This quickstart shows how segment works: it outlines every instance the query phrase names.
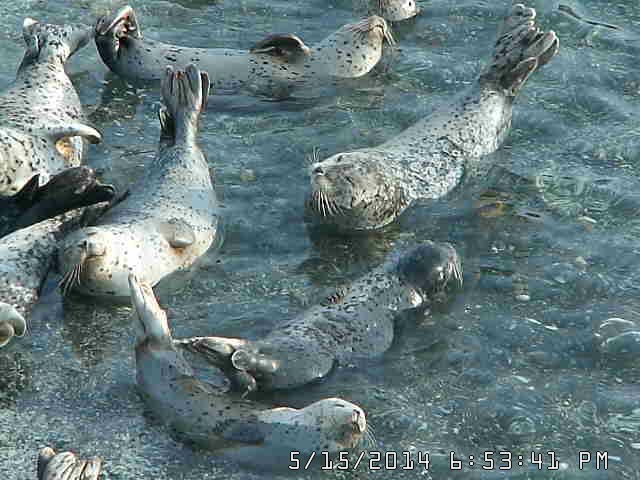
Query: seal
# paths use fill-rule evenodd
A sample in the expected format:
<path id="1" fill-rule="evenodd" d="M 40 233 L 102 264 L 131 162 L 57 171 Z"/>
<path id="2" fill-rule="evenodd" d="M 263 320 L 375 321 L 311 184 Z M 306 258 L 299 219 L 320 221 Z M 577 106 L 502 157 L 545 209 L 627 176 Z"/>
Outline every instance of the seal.
<path id="1" fill-rule="evenodd" d="M 98 480 L 102 467 L 102 459 L 97 456 L 87 460 L 81 460 L 73 452 L 62 452 L 56 453 L 51 447 L 45 447 L 39 453 L 37 464 L 37 475 L 38 480 Z"/>
<path id="2" fill-rule="evenodd" d="M 138 387 L 149 409 L 182 439 L 203 448 L 212 449 L 243 463 L 276 467 L 290 465 L 291 451 L 298 451 L 303 459 L 314 453 L 324 451 L 334 453 L 356 447 L 368 431 L 365 413 L 359 406 L 338 398 L 322 399 L 301 409 L 284 407 L 273 408 L 251 401 L 235 397 L 223 389 L 197 379 L 191 367 L 174 344 L 168 325 L 166 312 L 160 307 L 149 284 L 140 281 L 132 273 L 128 278 L 131 291 L 132 304 L 136 314 L 136 345 L 135 350 Z"/>
<path id="3" fill-rule="evenodd" d="M 386 20 L 392 22 L 407 20 L 416 16 L 421 12 L 415 0 L 374 0 L 378 13 Z"/>
<path id="4" fill-rule="evenodd" d="M 208 75 L 191 65 L 183 72 L 168 68 L 162 86 L 162 95 L 165 106 L 160 112 L 161 131 L 159 153 L 146 169 L 142 178 L 132 187 L 128 196 L 110 210 L 93 226 L 78 230 L 66 237 L 59 251 L 59 270 L 64 273 L 60 286 L 64 295 L 72 290 L 86 295 L 113 298 L 129 298 L 128 274 L 132 272 L 153 285 L 174 271 L 187 269 L 220 238 L 218 207 L 207 162 L 196 141 L 199 115 L 206 105 L 209 87 Z"/>
<path id="5" fill-rule="evenodd" d="M 474 159 L 496 150 L 507 136 L 511 123 L 513 102 L 531 74 L 551 60 L 558 51 L 559 41 L 553 31 L 545 32 L 535 26 L 535 10 L 516 3 L 504 22 L 499 33 L 492 61 L 481 73 L 477 82 L 466 92 L 450 104 L 436 110 L 430 117 L 419 122 L 380 146 L 336 154 L 310 166 L 311 192 L 306 202 L 307 220 L 320 224 L 330 225 L 344 231 L 377 229 L 391 223 L 415 200 L 441 198 L 460 183 L 467 168 L 478 162 Z"/>
<path id="6" fill-rule="evenodd" d="M 130 6 L 125 6 L 110 17 L 104 17 L 97 21 L 95 41 L 102 60 L 115 73 L 130 80 L 148 81 L 161 79 L 166 65 L 182 68 L 191 63 L 210 74 L 213 88 L 218 92 L 234 93 L 243 90 L 265 95 L 279 95 L 294 87 L 314 82 L 324 84 L 332 79 L 360 77 L 372 70 L 382 57 L 384 43 L 391 45 L 395 43 L 390 29 L 382 17 L 372 16 L 355 23 L 346 25 L 313 47 L 307 46 L 298 36 L 291 34 L 273 34 L 255 44 L 249 51 L 215 48 L 211 49 L 180 47 L 143 38 L 135 13 Z"/>
<path id="7" fill-rule="evenodd" d="M 23 25 L 23 35 L 27 48 L 13 84 L 0 95 L 0 195 L 16 194 L 35 174 L 40 174 L 40 181 L 46 182 L 50 176 L 68 167 L 80 164 L 85 149 L 82 137 L 95 144 L 101 141 L 101 133 L 86 124 L 79 97 L 64 69 L 67 59 L 85 45 L 93 36 L 92 29 L 81 26 L 43 24 L 27 17 Z"/>
<path id="8" fill-rule="evenodd" d="M 13 336 L 23 336 L 27 328 L 27 319 L 39 297 L 40 288 L 52 263 L 59 238 L 82 221 L 83 209 L 78 209 L 14 232 L 0 239 L 0 282 L 0 347 L 6 345 Z"/>
<path id="9" fill-rule="evenodd" d="M 0 197 L 0 238 L 12 231 L 27 227 L 44 220 L 74 209 L 102 202 L 111 202 L 114 198 L 117 190 L 111 185 L 101 183 L 97 178 L 94 170 L 86 166 L 70 167 L 55 175 L 45 184 L 40 186 L 40 174 L 34 175 L 17 194 L 10 197 Z"/>
<path id="10" fill-rule="evenodd" d="M 232 367 L 255 378 L 255 384 L 249 381 L 249 386 L 268 390 L 295 388 L 324 378 L 337 365 L 352 363 L 354 359 L 374 358 L 388 350 L 393 342 L 396 311 L 410 308 L 425 309 L 440 299 L 448 287 L 462 285 L 462 267 L 456 251 L 451 245 L 426 242 L 407 251 L 398 258 L 393 258 L 330 297 L 322 304 L 315 306 L 270 332 L 265 338 L 253 341 L 218 337 L 197 337 L 175 341 L 178 345 L 203 356 L 209 363 L 225 368 Z"/>

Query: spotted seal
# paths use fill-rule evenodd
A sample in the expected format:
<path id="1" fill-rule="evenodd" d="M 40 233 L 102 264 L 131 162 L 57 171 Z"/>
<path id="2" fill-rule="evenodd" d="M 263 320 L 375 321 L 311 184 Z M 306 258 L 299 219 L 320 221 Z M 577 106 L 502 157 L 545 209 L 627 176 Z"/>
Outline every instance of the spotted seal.
<path id="1" fill-rule="evenodd" d="M 444 196 L 461 182 L 467 163 L 498 148 L 508 133 L 511 123 L 513 102 L 531 74 L 552 59 L 558 50 L 560 42 L 553 31 L 545 32 L 535 26 L 535 10 L 516 3 L 502 25 L 496 44 L 492 61 L 481 73 L 477 82 L 459 98 L 380 146 L 336 154 L 310 166 L 311 192 L 307 201 L 307 218 L 313 222 L 331 225 L 345 231 L 376 229 L 391 223 L 416 199 L 432 199 Z"/>
<path id="2" fill-rule="evenodd" d="M 417 4 L 416 0 L 372 0 L 378 13 L 386 20 L 392 22 L 407 20 L 416 16 L 420 13 L 420 9 Z"/>
<path id="3" fill-rule="evenodd" d="M 94 170 L 86 166 L 70 167 L 55 175 L 45 185 L 40 185 L 40 174 L 34 175 L 17 194 L 9 197 L 0 197 L 0 237 L 19 229 L 24 228 L 67 211 L 101 202 L 109 202 L 114 199 L 116 191 L 112 185 L 101 183 L 97 178 Z"/>
<path id="4" fill-rule="evenodd" d="M 426 242 L 407 251 L 398 258 L 393 258 L 338 292 L 321 305 L 315 306 L 275 329 L 263 339 L 252 341 L 219 337 L 199 337 L 175 340 L 177 344 L 201 355 L 215 365 L 226 367 L 225 363 L 230 361 L 233 367 L 254 377 L 257 384 L 247 384 L 250 388 L 275 389 L 294 388 L 323 378 L 338 364 L 347 364 L 358 358 L 369 358 L 380 355 L 391 347 L 394 336 L 394 317 L 398 310 L 415 307 L 426 308 L 440 296 L 449 285 L 462 285 L 461 263 L 452 245 Z"/>
<path id="5" fill-rule="evenodd" d="M 40 288 L 51 265 L 59 238 L 68 230 L 77 226 L 80 222 L 82 210 L 73 211 L 16 231 L 0 239 L 0 299 L 0 347 L 6 345 L 13 336 L 21 336 L 26 332 L 28 319 L 33 308 L 39 297 Z"/>
<path id="6" fill-rule="evenodd" d="M 105 214 L 96 225 L 79 230 L 66 237 L 59 251 L 60 270 L 65 273 L 60 286 L 65 294 L 73 289 L 85 295 L 115 298 L 129 298 L 128 274 L 132 272 L 153 285 L 174 271 L 188 268 L 219 239 L 219 225 L 218 206 L 206 158 L 196 143 L 199 115 L 206 105 L 209 87 L 208 75 L 191 65 L 184 71 L 175 71 L 169 67 L 162 85 L 162 95 L 165 106 L 160 112 L 161 132 L 159 154 L 146 169 L 142 178 L 131 188 L 129 196 Z"/>
<path id="7" fill-rule="evenodd" d="M 45 447 L 39 453 L 37 464 L 37 480 L 98 480 L 102 467 L 102 459 L 98 457 L 94 457 L 88 460 L 81 460 L 73 452 L 62 452 L 56 453 L 51 447 Z"/>
<path id="8" fill-rule="evenodd" d="M 23 35 L 27 48 L 13 84 L 0 95 L 0 195 L 11 195 L 19 191 L 34 174 L 39 174 L 41 181 L 46 182 L 50 176 L 68 167 L 79 165 L 85 150 L 82 137 L 93 143 L 101 141 L 101 133 L 86 124 L 78 95 L 64 68 L 69 57 L 89 42 L 94 32 L 89 28 L 80 26 L 44 24 L 27 17 L 23 25 Z"/>
<path id="9" fill-rule="evenodd" d="M 163 421 L 182 439 L 204 448 L 215 450 L 243 463 L 274 466 L 289 465 L 290 451 L 298 451 L 302 457 L 323 451 L 332 453 L 354 448 L 367 433 L 367 424 L 364 411 L 356 405 L 338 398 L 331 398 L 320 400 L 301 409 L 283 407 L 271 408 L 249 400 L 237 398 L 222 388 L 200 381 L 173 342 L 165 311 L 159 306 L 150 285 L 139 281 L 132 273 L 128 278 L 131 291 L 131 299 L 137 318 L 135 351 L 138 387 L 150 410 Z"/>
<path id="10" fill-rule="evenodd" d="M 346 25 L 313 47 L 307 46 L 298 36 L 291 34 L 277 34 L 269 36 L 255 44 L 249 51 L 217 48 L 210 49 L 181 47 L 147 39 L 143 37 L 133 9 L 126 5 L 110 17 L 103 17 L 97 22 L 95 41 L 102 60 L 112 71 L 130 80 L 156 80 L 161 79 L 166 65 L 183 68 L 191 62 L 211 74 L 212 86 L 217 93 L 247 90 L 266 95 L 277 95 L 293 87 L 311 82 L 327 83 L 330 79 L 359 77 L 371 71 L 382 56 L 384 43 L 395 44 L 391 32 L 383 17 L 372 16 L 356 23 Z"/>

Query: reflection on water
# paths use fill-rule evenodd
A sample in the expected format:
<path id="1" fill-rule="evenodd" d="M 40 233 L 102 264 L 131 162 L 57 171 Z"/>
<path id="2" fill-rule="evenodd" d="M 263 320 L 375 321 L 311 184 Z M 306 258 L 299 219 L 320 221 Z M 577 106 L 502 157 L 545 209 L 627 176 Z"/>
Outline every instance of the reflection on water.
<path id="1" fill-rule="evenodd" d="M 207 154 L 225 216 L 225 242 L 219 254 L 204 258 L 197 269 L 158 292 L 176 336 L 211 334 L 256 338 L 320 300 L 326 293 L 373 267 L 405 246 L 422 239 L 453 242 L 464 260 L 465 288 L 451 304 L 426 316 L 401 318 L 396 344 L 382 358 L 339 368 L 325 381 L 299 391 L 272 394 L 267 400 L 299 407 L 326 396 L 340 396 L 364 407 L 381 452 L 431 452 L 430 472 L 395 470 L 393 478 L 640 479 L 640 304 L 640 273 L 638 177 L 639 35 L 640 7 L 636 1 L 579 0 L 569 5 L 582 16 L 622 27 L 620 31 L 589 25 L 557 12 L 557 2 L 534 0 L 541 24 L 557 31 L 562 43 L 559 56 L 530 80 L 515 108 L 512 132 L 503 150 L 469 169 L 465 185 L 445 199 L 422 203 L 407 211 L 396 225 L 377 235 L 349 238 L 322 234 L 304 226 L 302 208 L 307 189 L 306 164 L 314 149 L 322 155 L 383 142 L 468 85 L 490 52 L 499 20 L 509 2 L 419 2 L 425 13 L 394 30 L 400 47 L 371 78 L 303 93 L 280 103 L 247 96 L 212 97 L 201 125 L 200 143 Z M 110 306 L 72 297 L 63 301 L 55 291 L 52 277 L 26 337 L 5 348 L 0 357 L 0 471 L 7 480 L 35 478 L 34 453 L 45 444 L 105 458 L 105 479 L 248 479 L 265 477 L 174 441 L 158 424 L 147 417 L 135 388 L 131 312 L 127 306 Z M 270 32 L 295 32 L 310 45 L 366 11 L 365 1 L 274 0 L 270 1 L 140 0 L 134 4 L 147 37 L 192 46 L 246 48 Z M 91 45 L 75 56 L 69 68 L 92 122 L 104 133 L 104 143 L 91 148 L 89 163 L 103 172 L 105 180 L 125 188 L 139 176 L 157 148 L 159 94 L 155 85 L 133 86 L 108 73 Z M 113 0 L 44 2 L 28 0 L 4 5 L 0 20 L 1 84 L 11 81 L 22 53 L 20 27 L 23 16 L 59 21 L 93 22 L 96 16 L 123 4 Z M 501 471 L 481 468 L 481 460 L 469 466 L 469 455 L 482 460 L 485 450 L 524 456 L 524 465 Z M 296 478 L 389 478 L 388 470 L 349 472 L 296 472 Z M 579 470 L 579 451 L 608 452 L 609 470 L 597 470 L 595 460 Z M 560 468 L 552 472 L 529 461 L 532 452 L 554 451 Z M 463 459 L 461 471 L 450 470 L 449 455 Z"/>

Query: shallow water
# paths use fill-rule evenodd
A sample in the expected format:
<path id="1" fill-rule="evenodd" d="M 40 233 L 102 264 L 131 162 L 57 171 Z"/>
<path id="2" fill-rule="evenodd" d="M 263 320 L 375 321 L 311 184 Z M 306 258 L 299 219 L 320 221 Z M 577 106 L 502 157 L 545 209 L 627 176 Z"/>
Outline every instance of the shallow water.
<path id="1" fill-rule="evenodd" d="M 606 318 L 620 317 L 640 324 L 640 261 L 639 132 L 636 115 L 640 101 L 640 4 L 636 1 L 566 0 L 582 16 L 618 25 L 622 31 L 590 26 L 557 12 L 558 1 L 534 1 L 542 27 L 555 29 L 562 42 L 559 56 L 532 77 L 516 105 L 512 133 L 503 148 L 484 162 L 495 167 L 446 199 L 415 206 L 385 234 L 347 240 L 310 235 L 302 221 L 302 204 L 308 182 L 304 168 L 315 147 L 325 156 L 350 148 L 375 145 L 395 134 L 471 83 L 490 53 L 498 23 L 509 2 L 431 0 L 422 4 L 424 15 L 395 29 L 401 49 L 390 68 L 335 94 L 274 103 L 249 97 L 213 98 L 201 123 L 200 144 L 208 154 L 225 217 L 225 242 L 219 254 L 210 254 L 177 292 L 161 284 L 161 300 L 169 314 L 174 336 L 213 334 L 257 337 L 317 300 L 327 290 L 378 264 L 388 253 L 423 238 L 454 243 L 463 259 L 466 286 L 450 307 L 405 328 L 391 351 L 378 361 L 338 370 L 324 383 L 272 399 L 299 407 L 326 396 L 340 396 L 363 406 L 375 431 L 377 451 L 398 453 L 398 469 L 404 465 L 402 452 L 410 452 L 416 469 L 393 472 L 394 478 L 640 479 L 640 396 L 638 348 L 601 347 L 595 334 Z M 184 447 L 146 417 L 135 386 L 130 308 L 93 305 L 75 298 L 62 303 L 50 278 L 42 304 L 32 320 L 30 334 L 0 352 L 0 478 L 35 479 L 35 454 L 44 444 L 105 458 L 105 479 L 277 478 L 223 462 L 218 456 Z M 145 36 L 186 45 L 246 48 L 266 33 L 294 31 L 310 44 L 363 13 L 350 0 L 226 1 L 186 0 L 166 1 L 142 0 L 134 3 Z M 109 74 L 91 44 L 70 61 L 69 69 L 93 124 L 104 133 L 104 143 L 91 149 L 88 164 L 104 170 L 104 178 L 125 188 L 153 156 L 159 132 L 157 88 L 137 89 Z M 23 52 L 19 27 L 25 15 L 54 22 L 93 22 L 97 15 L 122 5 L 110 0 L 3 1 L 0 18 L 1 85 L 10 83 Z M 364 462 L 355 472 L 296 472 L 295 478 L 390 478 L 388 470 L 370 471 Z M 493 470 L 482 470 L 484 451 L 511 451 L 514 467 L 500 472 L 498 452 Z M 432 454 L 428 473 L 417 465 L 418 451 Z M 596 451 L 608 454 L 608 470 L 596 470 Z M 450 470 L 449 451 L 464 462 L 462 471 Z M 590 452 L 595 459 L 579 470 L 580 451 Z M 541 471 L 531 460 L 531 452 L 543 453 Z M 549 451 L 554 452 L 560 469 L 551 472 Z"/>

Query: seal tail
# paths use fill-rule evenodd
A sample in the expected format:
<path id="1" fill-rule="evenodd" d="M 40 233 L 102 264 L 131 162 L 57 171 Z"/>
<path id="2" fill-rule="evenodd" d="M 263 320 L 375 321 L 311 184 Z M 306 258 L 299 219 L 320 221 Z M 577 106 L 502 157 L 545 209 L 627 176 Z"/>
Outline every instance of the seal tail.
<path id="1" fill-rule="evenodd" d="M 166 70 L 165 76 L 162 82 L 161 91 L 164 107 L 160 112 L 161 134 L 161 139 L 170 140 L 175 142 L 182 138 L 192 136 L 197 130 L 197 120 L 201 112 L 205 109 L 209 93 L 210 86 L 208 73 L 198 70 L 195 65 L 191 64 L 184 70 L 175 70 L 169 66 Z"/>
<path id="2" fill-rule="evenodd" d="M 506 91 L 508 95 L 515 97 L 533 72 L 547 63 L 555 56 L 559 47 L 559 40 L 553 31 L 545 32 L 535 25 L 536 11 L 521 4 L 515 4 L 501 26 L 499 31 L 492 61 L 484 70 L 480 77 L 481 85 L 499 86 Z"/>

